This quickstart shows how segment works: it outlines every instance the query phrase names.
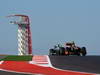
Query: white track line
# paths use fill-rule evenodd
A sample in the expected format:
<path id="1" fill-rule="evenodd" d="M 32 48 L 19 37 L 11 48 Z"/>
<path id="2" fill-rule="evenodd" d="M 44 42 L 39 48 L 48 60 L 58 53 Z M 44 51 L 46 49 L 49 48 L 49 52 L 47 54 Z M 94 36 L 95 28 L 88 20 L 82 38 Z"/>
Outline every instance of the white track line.
<path id="1" fill-rule="evenodd" d="M 46 55 L 48 62 L 49 67 L 53 67 L 50 60 L 49 56 Z"/>
<path id="2" fill-rule="evenodd" d="M 0 65 L 3 64 L 4 61 L 0 61 Z"/>

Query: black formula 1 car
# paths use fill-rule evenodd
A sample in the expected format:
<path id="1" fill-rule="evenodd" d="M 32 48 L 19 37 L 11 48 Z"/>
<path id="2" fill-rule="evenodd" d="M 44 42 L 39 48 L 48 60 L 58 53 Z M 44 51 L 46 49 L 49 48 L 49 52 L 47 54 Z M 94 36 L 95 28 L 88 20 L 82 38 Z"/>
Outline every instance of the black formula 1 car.
<path id="1" fill-rule="evenodd" d="M 76 43 L 66 43 L 66 47 L 62 47 L 58 45 L 59 46 L 56 46 L 53 48 L 49 50 L 49 55 L 68 55 L 66 56 L 73 55 L 82 56 L 86 56 L 87 52 L 86 51 L 86 47 L 79 47 L 74 44 Z"/>

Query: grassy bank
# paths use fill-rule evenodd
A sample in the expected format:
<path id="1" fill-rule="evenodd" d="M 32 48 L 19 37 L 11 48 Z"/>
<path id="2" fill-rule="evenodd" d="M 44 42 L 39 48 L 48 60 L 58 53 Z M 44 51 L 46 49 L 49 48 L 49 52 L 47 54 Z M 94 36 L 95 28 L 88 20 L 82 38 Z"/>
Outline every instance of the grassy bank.
<path id="1" fill-rule="evenodd" d="M 15 55 L 9 55 L 5 56 L 2 60 L 1 58 L 0 61 L 31 61 L 32 60 L 32 56 L 30 55 L 21 56 Z"/>

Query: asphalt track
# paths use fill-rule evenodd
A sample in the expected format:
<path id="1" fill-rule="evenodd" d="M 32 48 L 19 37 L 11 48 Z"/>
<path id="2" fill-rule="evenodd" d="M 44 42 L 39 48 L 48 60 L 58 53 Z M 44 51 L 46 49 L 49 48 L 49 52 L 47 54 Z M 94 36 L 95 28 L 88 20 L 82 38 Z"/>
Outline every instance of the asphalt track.
<path id="1" fill-rule="evenodd" d="M 35 75 L 33 74 L 28 74 L 16 73 L 12 72 L 0 71 L 0 75 Z"/>
<path id="2" fill-rule="evenodd" d="M 53 66 L 60 69 L 69 70 L 83 72 L 96 73 L 100 74 L 100 56 L 49 56 Z"/>
<path id="3" fill-rule="evenodd" d="M 100 74 L 100 56 L 88 56 L 84 57 L 74 56 L 49 56 L 52 64 L 53 66 L 60 69 L 69 70 L 82 72 L 95 73 Z M 28 74 L 16 73 L 12 72 L 0 71 L 0 75 L 35 75 L 33 74 Z M 12 65 L 14 64 L 9 64 Z"/>

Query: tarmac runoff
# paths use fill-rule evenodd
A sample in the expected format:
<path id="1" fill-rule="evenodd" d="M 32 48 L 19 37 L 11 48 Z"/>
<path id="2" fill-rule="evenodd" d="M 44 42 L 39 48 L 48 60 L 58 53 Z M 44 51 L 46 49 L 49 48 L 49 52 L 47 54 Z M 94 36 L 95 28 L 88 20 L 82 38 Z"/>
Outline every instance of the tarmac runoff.
<path id="1" fill-rule="evenodd" d="M 49 56 L 52 64 L 54 67 L 65 70 L 69 70 L 81 72 L 95 73 L 100 74 L 100 56 Z"/>
<path id="2" fill-rule="evenodd" d="M 46 62 L 45 57 L 47 57 L 48 59 L 48 61 L 49 65 L 45 65 L 44 67 L 44 65 L 43 62 L 40 60 L 42 59 L 38 60 L 37 57 L 38 57 L 37 55 L 34 59 L 33 57 L 34 60 L 29 62 L 19 61 L 1 61 L 0 64 L 0 68 L 1 72 L 0 70 L 0 75 L 98 75 L 94 73 L 84 73 L 86 72 L 83 73 L 78 71 L 74 72 L 76 71 L 67 70 L 57 69 L 58 67 L 54 68 L 52 65 L 54 65 L 54 62 L 53 60 L 56 59 L 55 62 L 56 60 L 55 64 L 57 61 L 57 63 L 56 67 L 58 65 L 58 58 L 60 58 L 62 57 L 54 56 L 52 60 L 52 58 L 50 55 L 50 57 L 52 62 L 51 63 L 53 64 L 50 64 L 50 60 L 49 57 L 47 56 L 43 56 L 44 57 L 40 56 L 39 57 L 45 60 L 42 60 L 45 61 L 46 64 Z M 20 64 L 18 65 L 16 67 L 16 64 Z M 63 68 L 61 67 L 59 67 L 59 68 Z M 61 63 L 60 65 L 62 66 Z M 100 75 L 100 73 L 98 74 L 99 75 Z M 65 58 L 64 56 L 63 58 Z M 39 62 L 42 62 L 42 63 L 41 63 Z M 43 64 L 43 65 L 40 65 L 42 64 Z M 66 65 L 65 67 L 67 67 Z"/>
<path id="3" fill-rule="evenodd" d="M 33 74 L 29 74 L 21 73 L 12 72 L 1 70 L 0 70 L 0 75 L 31 75 Z"/>

